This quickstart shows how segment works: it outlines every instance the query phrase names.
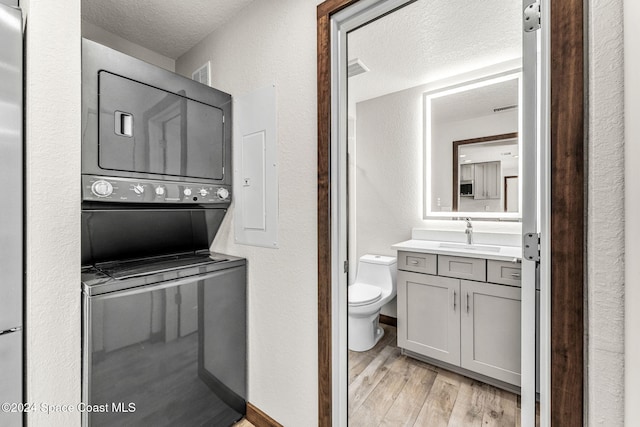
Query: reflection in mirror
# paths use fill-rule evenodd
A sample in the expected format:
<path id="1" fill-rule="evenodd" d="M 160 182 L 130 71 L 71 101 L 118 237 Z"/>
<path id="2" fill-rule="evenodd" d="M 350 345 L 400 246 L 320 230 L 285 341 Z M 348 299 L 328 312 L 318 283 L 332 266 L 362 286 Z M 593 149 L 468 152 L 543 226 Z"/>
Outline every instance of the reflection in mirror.
<path id="1" fill-rule="evenodd" d="M 516 425 L 520 418 L 519 400 L 521 355 L 520 288 L 487 279 L 487 272 L 470 275 L 446 274 L 446 254 L 393 249 L 392 245 L 412 238 L 412 229 L 426 229 L 425 217 L 519 218 L 520 144 L 520 70 L 522 66 L 521 4 L 503 0 L 418 0 L 355 28 L 347 33 L 345 66 L 346 105 L 339 104 L 340 119 L 347 131 L 340 137 L 339 158 L 333 166 L 341 177 L 331 187 L 339 202 L 337 244 L 341 249 L 332 253 L 342 264 L 344 251 L 348 251 L 345 303 L 348 353 L 345 377 L 347 402 L 342 401 L 350 426 L 413 425 L 417 426 Z M 475 264 L 508 271 L 512 281 L 520 272 L 517 263 L 475 258 Z M 467 300 L 470 311 L 481 316 L 462 314 L 461 309 Z M 473 264 L 459 259 L 462 270 Z M 337 289 L 344 291 L 342 278 Z M 377 1 L 378 6 L 393 2 Z"/>
<path id="2" fill-rule="evenodd" d="M 510 193 L 506 191 L 509 177 L 512 186 L 518 183 L 519 172 L 518 163 L 519 155 L 518 148 L 517 133 L 498 135 L 453 142 L 453 211 L 472 212 L 487 210 L 494 212 L 518 212 L 518 187 L 511 189 Z"/>
<path id="3" fill-rule="evenodd" d="M 520 219 L 520 146 L 518 138 L 520 118 L 519 111 L 520 73 L 513 72 L 432 92 L 425 93 L 425 217 L 482 217 Z"/>

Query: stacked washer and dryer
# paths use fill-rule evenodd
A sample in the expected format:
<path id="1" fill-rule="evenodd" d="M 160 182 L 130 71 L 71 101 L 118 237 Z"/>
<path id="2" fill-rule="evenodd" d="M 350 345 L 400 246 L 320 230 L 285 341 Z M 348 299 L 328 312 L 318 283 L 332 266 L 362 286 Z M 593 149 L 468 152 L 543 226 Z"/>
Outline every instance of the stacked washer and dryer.
<path id="1" fill-rule="evenodd" d="M 246 260 L 208 251 L 231 201 L 231 95 L 222 92 L 138 60 L 88 40 L 82 40 L 82 277 L 83 323 L 83 424 L 89 426 L 151 425 L 158 426 L 230 426 L 245 415 L 247 386 L 246 297 Z"/>

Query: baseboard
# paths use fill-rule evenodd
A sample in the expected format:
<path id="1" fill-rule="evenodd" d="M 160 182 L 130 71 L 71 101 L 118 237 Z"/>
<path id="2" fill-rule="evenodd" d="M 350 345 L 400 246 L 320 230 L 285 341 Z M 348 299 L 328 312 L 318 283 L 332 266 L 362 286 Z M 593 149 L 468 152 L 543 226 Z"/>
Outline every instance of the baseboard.
<path id="1" fill-rule="evenodd" d="M 246 419 L 250 422 L 256 427 L 284 427 L 258 408 L 252 404 L 248 402 L 247 404 Z"/>
<path id="2" fill-rule="evenodd" d="M 379 322 L 385 324 L 392 326 L 397 327 L 397 318 L 381 314 L 379 316 Z"/>

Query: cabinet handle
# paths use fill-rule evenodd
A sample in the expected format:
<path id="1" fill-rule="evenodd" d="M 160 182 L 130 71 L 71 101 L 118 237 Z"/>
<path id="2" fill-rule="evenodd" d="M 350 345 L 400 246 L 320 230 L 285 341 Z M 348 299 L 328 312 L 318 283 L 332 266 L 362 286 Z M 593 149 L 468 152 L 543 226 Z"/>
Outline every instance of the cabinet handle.
<path id="1" fill-rule="evenodd" d="M 469 294 L 467 291 L 466 296 L 466 312 L 469 313 Z"/>
<path id="2" fill-rule="evenodd" d="M 511 273 L 511 277 L 514 278 L 518 279 L 521 278 L 521 274 L 519 273 Z"/>
<path id="3" fill-rule="evenodd" d="M 417 265 L 418 263 L 418 261 L 416 260 L 411 260 L 410 263 L 414 265 Z"/>
<path id="4" fill-rule="evenodd" d="M 455 312 L 456 308 L 456 292 L 454 289 L 453 294 L 453 309 Z"/>

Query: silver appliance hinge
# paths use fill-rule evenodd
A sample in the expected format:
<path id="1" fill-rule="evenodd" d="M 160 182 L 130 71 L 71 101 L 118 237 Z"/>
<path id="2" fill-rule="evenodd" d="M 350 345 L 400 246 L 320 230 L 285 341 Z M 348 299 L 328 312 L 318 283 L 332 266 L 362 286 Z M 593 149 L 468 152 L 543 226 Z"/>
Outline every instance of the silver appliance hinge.
<path id="1" fill-rule="evenodd" d="M 349 267 L 348 260 L 345 260 L 343 266 L 344 272 L 345 274 L 348 273 Z"/>
<path id="2" fill-rule="evenodd" d="M 526 260 L 540 262 L 540 233 L 525 233 L 523 237 L 523 255 Z"/>
<path id="3" fill-rule="evenodd" d="M 523 15 L 523 27 L 525 32 L 533 32 L 541 28 L 541 16 L 540 1 L 538 0 L 527 5 L 524 10 Z"/>

